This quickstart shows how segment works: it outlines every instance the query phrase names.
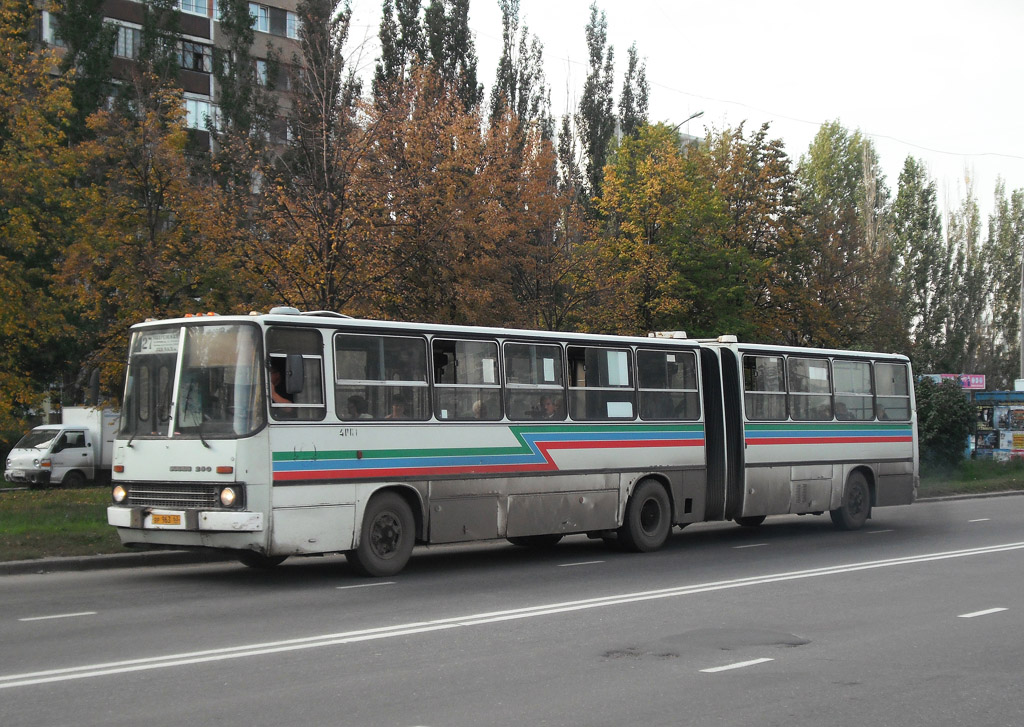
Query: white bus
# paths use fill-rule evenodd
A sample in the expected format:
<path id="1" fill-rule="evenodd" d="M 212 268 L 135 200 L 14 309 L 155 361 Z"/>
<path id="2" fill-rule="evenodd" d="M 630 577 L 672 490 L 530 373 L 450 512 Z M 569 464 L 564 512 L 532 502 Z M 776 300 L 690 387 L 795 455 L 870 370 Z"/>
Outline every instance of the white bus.
<path id="1" fill-rule="evenodd" d="M 738 344 L 730 337 L 701 342 L 670 334 L 642 338 L 373 321 L 279 307 L 265 315 L 196 317 L 140 323 L 132 328 L 127 381 L 113 463 L 113 501 L 107 517 L 127 546 L 218 549 L 232 552 L 245 565 L 268 568 L 293 555 L 344 553 L 359 571 L 372 576 L 393 575 L 405 566 L 415 545 L 507 538 L 518 545 L 549 546 L 567 534 L 585 534 L 637 552 L 660 549 L 674 526 L 721 519 L 757 526 L 770 514 L 829 512 L 839 528 L 860 528 L 874 507 L 912 503 L 918 487 L 916 417 L 909 361 L 898 355 Z"/>

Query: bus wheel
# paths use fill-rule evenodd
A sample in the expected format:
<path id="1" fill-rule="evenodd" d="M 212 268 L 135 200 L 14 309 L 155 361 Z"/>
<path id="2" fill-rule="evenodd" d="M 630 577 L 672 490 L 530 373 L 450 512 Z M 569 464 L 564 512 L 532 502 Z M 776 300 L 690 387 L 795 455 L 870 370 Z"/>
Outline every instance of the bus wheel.
<path id="1" fill-rule="evenodd" d="M 760 516 L 746 516 L 735 518 L 735 522 L 739 525 L 745 527 L 750 527 L 750 528 L 759 526 L 766 520 L 766 516 L 762 515 Z"/>
<path id="2" fill-rule="evenodd" d="M 843 530 L 855 530 L 861 528 L 865 523 L 870 513 L 870 491 L 866 480 L 862 473 L 856 471 L 850 475 L 843 493 L 841 507 L 830 511 L 831 518 L 836 527 Z"/>
<path id="3" fill-rule="evenodd" d="M 242 551 L 237 557 L 238 561 L 247 567 L 256 569 L 265 570 L 273 568 L 279 565 L 286 560 L 287 556 L 269 556 L 253 551 Z"/>
<path id="4" fill-rule="evenodd" d="M 541 549 L 553 547 L 564 537 L 560 534 L 547 534 L 545 535 L 523 536 L 517 536 L 506 538 L 509 542 L 516 546 Z"/>
<path id="5" fill-rule="evenodd" d="M 373 496 L 364 514 L 359 545 L 357 549 L 346 553 L 346 557 L 361 574 L 374 577 L 390 576 L 399 572 L 406 564 L 413 549 L 415 534 L 415 526 L 412 512 L 405 500 L 395 493 L 389 492 Z"/>
<path id="6" fill-rule="evenodd" d="M 619 530 L 619 542 L 624 549 L 636 552 L 648 552 L 656 550 L 663 546 L 671 531 L 671 503 L 664 487 L 654 480 L 644 480 L 635 489 L 627 504 L 623 526 Z"/>

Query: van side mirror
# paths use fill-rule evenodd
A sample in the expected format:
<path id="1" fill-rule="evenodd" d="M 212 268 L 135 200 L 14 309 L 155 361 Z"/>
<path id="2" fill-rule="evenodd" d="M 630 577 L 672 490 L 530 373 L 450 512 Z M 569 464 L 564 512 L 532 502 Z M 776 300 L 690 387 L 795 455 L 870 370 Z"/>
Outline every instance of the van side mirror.
<path id="1" fill-rule="evenodd" d="M 303 356 L 300 354 L 288 354 L 286 359 L 285 382 L 285 389 L 288 394 L 302 393 L 304 386 L 304 375 Z"/>

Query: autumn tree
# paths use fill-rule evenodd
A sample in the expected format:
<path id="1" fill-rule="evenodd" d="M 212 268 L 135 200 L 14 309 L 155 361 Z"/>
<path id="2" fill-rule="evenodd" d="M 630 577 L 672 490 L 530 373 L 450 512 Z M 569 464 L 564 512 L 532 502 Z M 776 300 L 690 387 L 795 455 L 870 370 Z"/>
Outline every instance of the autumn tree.
<path id="1" fill-rule="evenodd" d="M 70 137 L 73 142 L 85 138 L 87 131 L 86 119 L 105 104 L 113 90 L 112 71 L 115 44 L 118 32 L 118 26 L 104 21 L 103 0 L 56 0 L 53 10 L 56 27 L 54 36 L 64 50 L 61 60 L 61 72 L 68 75 L 74 112 L 71 122 Z"/>
<path id="2" fill-rule="evenodd" d="M 54 275 L 61 265 L 65 249 L 76 236 L 74 213 L 78 207 L 75 180 L 80 172 L 76 156 L 67 143 L 74 111 L 67 83 L 51 73 L 59 64 L 54 52 L 39 50 L 32 41 L 39 13 L 29 0 L 11 0 L 0 7 L 0 180 L 0 314 L 3 343 L 0 349 L 0 430 L 20 429 L 29 410 L 41 404 L 41 393 L 74 381 L 83 347 L 76 339 L 75 320 Z"/>

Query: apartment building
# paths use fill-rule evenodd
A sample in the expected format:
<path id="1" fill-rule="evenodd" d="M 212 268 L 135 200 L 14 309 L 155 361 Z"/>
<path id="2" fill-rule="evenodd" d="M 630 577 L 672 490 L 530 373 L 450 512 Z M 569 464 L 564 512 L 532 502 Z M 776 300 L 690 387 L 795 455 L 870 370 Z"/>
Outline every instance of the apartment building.
<path id="1" fill-rule="evenodd" d="M 198 143 L 209 143 L 205 120 L 207 116 L 216 119 L 219 90 L 213 71 L 213 52 L 215 47 L 225 47 L 226 40 L 220 26 L 218 0 L 177 0 L 180 17 L 181 38 L 179 56 L 180 65 L 179 78 L 185 97 L 187 127 L 194 130 Z M 264 0 L 264 2 L 249 2 L 255 36 L 251 53 L 256 61 L 258 77 L 266 79 L 268 45 L 276 51 L 281 59 L 290 59 L 298 50 L 298 35 L 299 21 L 296 12 L 298 0 Z M 104 20 L 118 27 L 114 55 L 113 74 L 115 78 L 129 78 L 132 63 L 139 53 L 145 0 L 106 0 L 103 6 Z M 54 30 L 59 19 L 45 10 L 42 17 L 42 37 L 47 43 L 59 45 Z"/>

